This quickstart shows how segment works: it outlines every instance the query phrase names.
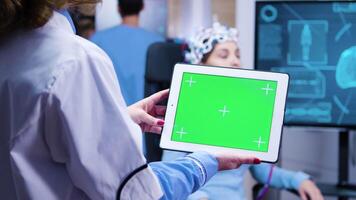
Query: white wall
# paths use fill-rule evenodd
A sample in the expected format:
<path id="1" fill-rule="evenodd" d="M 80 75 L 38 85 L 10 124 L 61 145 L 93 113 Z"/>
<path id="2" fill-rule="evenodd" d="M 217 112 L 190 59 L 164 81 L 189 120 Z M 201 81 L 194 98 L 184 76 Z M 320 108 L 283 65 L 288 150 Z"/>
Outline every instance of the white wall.
<path id="1" fill-rule="evenodd" d="M 168 8 L 168 4 L 167 0 L 145 0 L 145 6 L 144 10 L 140 13 L 140 26 L 146 29 L 147 30 L 158 33 L 164 36 L 166 36 L 167 28 Z"/>
<path id="2" fill-rule="evenodd" d="M 211 0 L 171 0 L 170 3 L 169 27 L 168 36 L 174 38 L 187 39 L 191 37 L 200 29 L 206 27 L 210 27 L 212 22 Z"/>
<path id="3" fill-rule="evenodd" d="M 140 14 L 140 26 L 144 28 L 153 32 L 156 32 L 162 35 L 166 36 L 166 29 L 168 13 L 167 14 L 168 9 L 168 5 L 167 0 L 144 0 L 144 10 Z M 121 17 L 118 12 L 118 5 L 117 0 L 105 0 L 101 2 L 103 3 L 98 4 L 96 10 L 96 30 L 101 30 L 112 27 L 121 23 Z"/>
<path id="4" fill-rule="evenodd" d="M 239 31 L 239 40 L 241 51 L 241 59 L 242 67 L 250 69 L 254 69 L 254 21 L 255 15 L 254 17 L 255 9 L 255 0 L 235 0 L 237 1 L 236 6 L 236 26 Z"/>
<path id="5" fill-rule="evenodd" d="M 102 3 L 101 3 L 97 5 L 96 14 L 96 30 L 100 30 L 104 29 L 117 25 L 121 22 L 121 19 L 118 13 L 117 8 L 117 0 L 103 0 Z"/>

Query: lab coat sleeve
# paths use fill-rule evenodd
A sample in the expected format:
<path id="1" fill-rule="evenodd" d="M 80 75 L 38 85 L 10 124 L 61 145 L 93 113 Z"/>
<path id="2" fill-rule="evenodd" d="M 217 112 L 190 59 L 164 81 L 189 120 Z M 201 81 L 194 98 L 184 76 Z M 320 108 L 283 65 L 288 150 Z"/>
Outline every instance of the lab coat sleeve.
<path id="1" fill-rule="evenodd" d="M 146 162 L 141 152 L 141 133 L 139 127 L 134 124 L 127 113 L 126 106 L 120 92 L 119 86 L 110 60 L 100 52 L 90 56 L 85 52 L 75 60 L 64 61 L 58 65 L 58 69 L 53 75 L 53 79 L 48 86 L 48 96 L 46 104 L 45 123 L 45 137 L 52 159 L 60 165 L 65 165 L 73 184 L 85 193 L 91 199 L 115 199 L 117 189 L 122 180 L 132 171 Z M 141 181 L 143 185 L 155 184 Z"/>
<path id="2" fill-rule="evenodd" d="M 309 178 L 309 175 L 306 174 L 302 172 L 296 172 L 283 169 L 276 166 L 275 166 L 273 170 L 273 172 L 271 180 L 270 185 L 277 188 L 289 189 L 293 189 L 298 190 L 300 186 L 301 183 L 305 180 Z M 268 178 L 272 164 L 263 163 L 259 165 L 254 165 L 250 167 L 250 171 L 251 171 L 253 177 L 259 182 L 264 184 L 267 183 Z"/>
<path id="3" fill-rule="evenodd" d="M 154 162 L 150 164 L 151 167 L 160 180 L 161 186 L 164 192 L 164 196 L 160 200 L 171 200 L 175 199 L 179 200 L 183 199 L 187 199 L 190 194 L 196 191 L 206 183 L 211 177 L 217 173 L 218 164 L 216 158 L 206 153 L 198 152 L 177 159 L 173 161 Z"/>

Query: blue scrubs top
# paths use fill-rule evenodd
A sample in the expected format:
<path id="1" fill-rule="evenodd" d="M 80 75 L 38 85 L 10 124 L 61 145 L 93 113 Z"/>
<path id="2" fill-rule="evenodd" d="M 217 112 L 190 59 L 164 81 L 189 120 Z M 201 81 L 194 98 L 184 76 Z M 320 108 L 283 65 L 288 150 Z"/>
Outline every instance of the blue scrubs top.
<path id="1" fill-rule="evenodd" d="M 105 51 L 109 56 L 114 64 L 115 70 L 119 80 L 122 94 L 127 104 L 130 105 L 144 98 L 144 79 L 146 60 L 146 55 L 148 47 L 153 43 L 165 40 L 161 36 L 138 27 L 133 27 L 125 25 L 120 25 L 95 33 L 91 39 L 95 43 Z"/>

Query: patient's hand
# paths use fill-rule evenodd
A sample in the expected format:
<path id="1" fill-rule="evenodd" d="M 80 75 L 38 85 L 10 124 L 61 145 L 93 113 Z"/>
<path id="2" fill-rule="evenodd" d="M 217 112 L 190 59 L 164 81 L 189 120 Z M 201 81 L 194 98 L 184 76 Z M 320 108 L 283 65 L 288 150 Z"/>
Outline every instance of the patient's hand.
<path id="1" fill-rule="evenodd" d="M 302 182 L 298 190 L 301 198 L 303 200 L 308 200 L 308 196 L 310 200 L 323 200 L 323 197 L 320 191 L 317 186 L 313 182 L 309 180 L 306 180 Z"/>

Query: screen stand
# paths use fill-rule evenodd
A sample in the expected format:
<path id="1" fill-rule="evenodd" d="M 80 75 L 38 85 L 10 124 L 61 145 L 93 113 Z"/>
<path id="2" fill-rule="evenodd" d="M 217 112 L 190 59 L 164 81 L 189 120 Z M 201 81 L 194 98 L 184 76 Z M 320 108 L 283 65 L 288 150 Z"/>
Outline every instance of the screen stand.
<path id="1" fill-rule="evenodd" d="M 352 185 L 348 183 L 349 175 L 349 162 L 350 154 L 349 149 L 350 145 L 349 144 L 350 130 L 346 129 L 347 130 L 343 130 L 339 131 L 339 149 L 338 170 L 338 183 L 337 187 L 342 190 L 352 190 L 356 191 L 356 185 Z M 346 200 L 349 198 L 345 197 L 339 197 L 339 200 Z"/>
<path id="2" fill-rule="evenodd" d="M 338 197 L 338 200 L 348 200 L 348 198 L 356 198 L 356 185 L 353 185 L 349 183 L 349 168 L 350 152 L 349 147 L 350 147 L 349 143 L 349 139 L 351 131 L 347 129 L 344 129 L 339 131 L 338 136 L 339 134 L 339 142 L 338 173 L 338 184 L 333 184 L 317 183 L 317 184 L 321 191 L 323 195 L 328 196 L 333 196 Z"/>

